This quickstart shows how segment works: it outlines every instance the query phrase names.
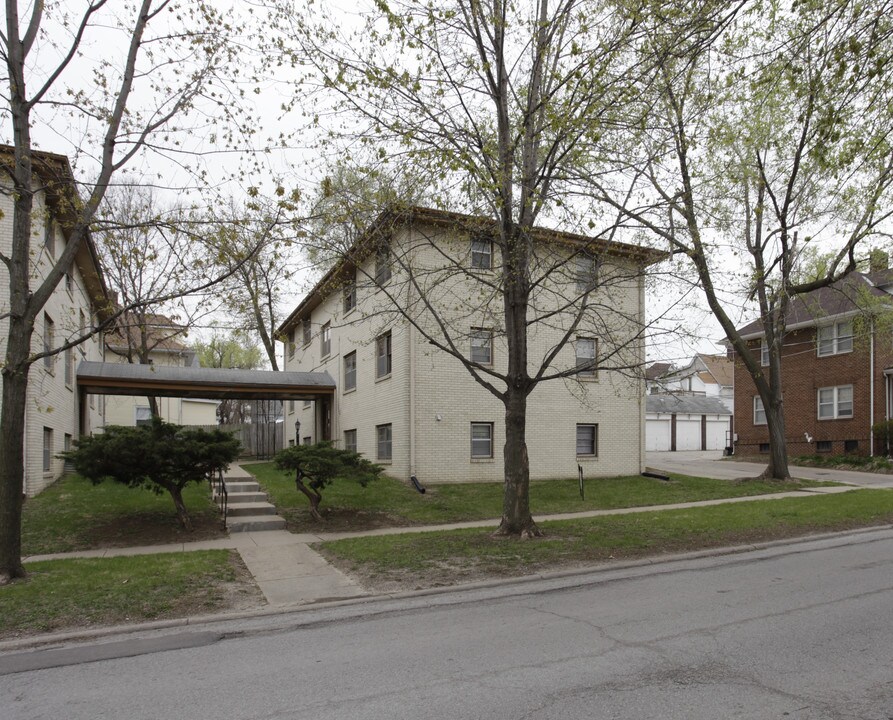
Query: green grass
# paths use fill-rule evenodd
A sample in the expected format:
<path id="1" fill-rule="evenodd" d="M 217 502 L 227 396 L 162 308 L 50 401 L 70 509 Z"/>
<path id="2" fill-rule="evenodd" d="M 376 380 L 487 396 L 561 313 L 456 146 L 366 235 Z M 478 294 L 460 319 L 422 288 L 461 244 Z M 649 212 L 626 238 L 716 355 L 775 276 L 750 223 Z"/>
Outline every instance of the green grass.
<path id="1" fill-rule="evenodd" d="M 893 472 L 893 464 L 888 458 L 881 456 L 841 455 L 814 454 L 791 458 L 790 465 L 796 465 L 818 467 L 849 468 L 862 471 L 888 473 Z"/>
<path id="2" fill-rule="evenodd" d="M 846 493 L 640 513 L 541 523 L 546 537 L 528 541 L 492 537 L 488 531 L 466 530 L 355 538 L 322 543 L 321 549 L 336 565 L 360 575 L 372 587 L 411 587 L 450 584 L 496 575 L 520 575 L 604 561 L 791 537 L 819 531 L 833 531 L 893 522 L 893 490 L 859 490 Z"/>
<path id="3" fill-rule="evenodd" d="M 190 484 L 184 491 L 183 496 L 194 525 L 194 533 L 183 531 L 178 524 L 173 503 L 168 494 L 158 495 L 144 489 L 131 489 L 121 484 L 108 481 L 96 486 L 77 475 L 68 475 L 37 496 L 25 501 L 23 516 L 23 555 L 30 555 L 109 547 L 121 547 L 205 539 L 224 536 L 222 523 L 205 484 Z"/>
<path id="4" fill-rule="evenodd" d="M 357 529 L 387 525 L 420 525 L 497 518 L 502 515 L 502 483 L 469 483 L 429 486 L 426 495 L 419 494 L 407 484 L 388 477 L 383 477 L 364 488 L 349 480 L 340 479 L 323 490 L 322 509 L 328 511 L 334 523 L 326 523 L 326 529 L 341 529 L 348 526 Z M 535 515 L 667 504 L 781 492 L 824 484 L 810 481 L 779 483 L 757 481 L 737 482 L 674 475 L 671 482 L 636 476 L 584 480 L 584 499 L 580 498 L 577 478 L 530 482 L 531 507 Z M 315 526 L 307 510 L 307 499 L 295 489 L 293 476 L 284 474 L 269 463 L 245 466 L 259 481 L 292 529 L 304 529 Z"/>
<path id="5" fill-rule="evenodd" d="M 69 628 L 143 621 L 219 611 L 230 608 L 238 595 L 248 601 L 256 597 L 257 587 L 244 581 L 247 575 L 241 560 L 234 551 L 219 550 L 97 559 L 69 559 L 27 563 L 28 578 L 0 588 L 0 638 Z"/>

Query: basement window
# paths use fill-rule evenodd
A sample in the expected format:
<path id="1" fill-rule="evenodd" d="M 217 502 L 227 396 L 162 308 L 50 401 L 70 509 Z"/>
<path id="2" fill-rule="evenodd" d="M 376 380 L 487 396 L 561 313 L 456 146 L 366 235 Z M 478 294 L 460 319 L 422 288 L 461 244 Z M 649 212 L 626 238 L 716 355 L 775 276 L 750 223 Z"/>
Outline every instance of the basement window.
<path id="1" fill-rule="evenodd" d="M 816 442 L 816 451 L 822 453 L 828 453 L 832 452 L 833 446 L 832 441 L 828 440 L 821 440 Z"/>

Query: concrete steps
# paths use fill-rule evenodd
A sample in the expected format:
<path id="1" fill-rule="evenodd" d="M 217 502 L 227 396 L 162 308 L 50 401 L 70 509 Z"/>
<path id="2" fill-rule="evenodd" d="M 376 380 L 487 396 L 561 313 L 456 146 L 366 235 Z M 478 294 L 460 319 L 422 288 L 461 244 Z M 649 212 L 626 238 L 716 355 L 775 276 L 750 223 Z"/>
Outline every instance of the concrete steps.
<path id="1" fill-rule="evenodd" d="M 269 502 L 266 494 L 262 492 L 258 483 L 237 466 L 232 466 L 226 475 L 227 499 L 227 529 L 230 533 L 239 532 L 253 532 L 285 529 L 286 525 L 285 520 L 276 514 L 276 507 Z"/>

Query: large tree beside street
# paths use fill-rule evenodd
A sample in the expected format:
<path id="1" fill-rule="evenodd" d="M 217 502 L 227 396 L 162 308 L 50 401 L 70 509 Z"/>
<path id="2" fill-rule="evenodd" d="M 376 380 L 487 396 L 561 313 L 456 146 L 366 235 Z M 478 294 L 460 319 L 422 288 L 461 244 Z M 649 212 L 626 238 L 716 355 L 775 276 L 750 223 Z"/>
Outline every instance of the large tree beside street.
<path id="1" fill-rule="evenodd" d="M 232 41 L 240 28 L 212 3 L 153 0 L 119 3 L 96 0 L 79 4 L 7 1 L 0 50 L 7 73 L 3 91 L 5 136 L 12 148 L 2 159 L 3 191 L 13 199 L 11 246 L 0 258 L 8 275 L 9 294 L 0 307 L 6 330 L 2 375 L 2 413 L 0 417 L 0 584 L 23 575 L 20 538 L 24 464 L 23 449 L 25 409 L 29 370 L 36 360 L 84 340 L 73 336 L 65 345 L 35 353 L 32 344 L 35 322 L 60 280 L 70 269 L 108 189 L 121 169 L 152 157 L 174 158 L 184 177 L 206 177 L 201 157 L 213 147 L 240 142 L 254 131 L 254 122 L 231 123 L 242 104 L 224 81 L 241 67 L 239 55 L 246 52 Z M 69 163 L 43 163 L 38 173 L 37 143 L 57 138 L 57 146 L 87 166 L 81 174 L 92 178 L 61 198 L 66 246 L 43 276 L 34 277 L 32 247 L 37 195 L 73 185 L 75 178 L 65 176 Z"/>
<path id="2" fill-rule="evenodd" d="M 856 268 L 859 247 L 873 240 L 882 243 L 889 239 L 893 180 L 893 6 L 885 0 L 863 2 L 820 0 L 783 6 L 773 2 L 683 3 L 665 16 L 649 14 L 637 51 L 656 71 L 630 95 L 628 108 L 634 122 L 610 134 L 612 177 L 590 177 L 597 202 L 608 202 L 682 258 L 680 268 L 688 265 L 733 348 L 756 386 L 768 426 L 770 457 L 764 476 L 782 479 L 789 476 L 783 407 L 782 354 L 788 311 L 794 298 L 836 283 Z M 729 301 L 755 303 L 762 326 L 765 350 L 755 349 L 739 334 Z M 709 9 L 709 21 L 694 29 L 688 43 L 679 43 L 687 17 Z M 811 261 L 819 250 L 826 261 L 819 267 Z"/>
<path id="3" fill-rule="evenodd" d="M 628 88 L 645 69 L 630 51 L 641 30 L 637 12 L 621 13 L 601 0 L 540 0 L 529 2 L 460 0 L 432 3 L 409 1 L 374 3 L 355 32 L 343 30 L 344 24 L 313 4 L 297 18 L 289 16 L 300 49 L 296 62 L 313 62 L 311 76 L 338 113 L 321 115 L 326 122 L 343 124 L 331 127 L 332 147 L 343 158 L 347 147 L 357 166 L 368 168 L 390 162 L 391 171 L 402 166 L 425 188 L 425 197 L 442 208 L 460 209 L 485 221 L 467 230 L 493 240 L 495 274 L 477 287 L 484 294 L 477 306 L 494 318 L 508 358 L 504 372 L 467 358 L 467 327 L 460 335 L 426 297 L 424 271 L 414 268 L 410 253 L 394 257 L 395 273 L 405 280 L 409 296 L 398 286 L 388 295 L 402 315 L 436 347 L 457 359 L 481 386 L 502 402 L 505 421 L 503 514 L 499 533 L 528 536 L 539 534 L 529 507 L 529 463 L 527 447 L 528 397 L 541 382 L 571 380 L 581 368 L 556 366 L 556 357 L 573 339 L 580 323 L 599 320 L 598 303 L 611 298 L 609 277 L 597 294 L 593 282 L 574 283 L 579 260 L 588 261 L 594 272 L 595 256 L 608 240 L 618 239 L 617 214 L 580 214 L 563 202 L 568 183 L 588 158 L 585 153 L 623 109 Z M 538 254 L 534 228 L 542 223 L 560 225 L 589 236 L 591 241 Z M 561 325 L 558 342 L 540 357 L 529 354 L 529 340 L 536 329 Z M 614 352 L 617 368 L 631 369 L 644 329 L 626 327 L 628 353 Z M 481 276 L 447 257 L 448 275 L 463 273 L 471 281 Z M 569 281 L 557 299 L 551 282 L 562 275 Z M 389 216 L 402 223 L 399 205 Z M 593 361 L 611 369 L 601 356 Z M 629 272 L 617 283 L 630 282 Z"/>

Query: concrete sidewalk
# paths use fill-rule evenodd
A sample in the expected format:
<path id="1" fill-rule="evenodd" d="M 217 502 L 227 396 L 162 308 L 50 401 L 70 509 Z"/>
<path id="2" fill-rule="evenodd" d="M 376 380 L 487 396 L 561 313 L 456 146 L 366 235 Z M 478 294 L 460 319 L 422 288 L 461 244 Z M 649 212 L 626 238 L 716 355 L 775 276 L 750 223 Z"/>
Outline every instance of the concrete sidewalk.
<path id="1" fill-rule="evenodd" d="M 233 533 L 230 537 L 204 541 L 124 548 L 110 548 L 99 550 L 31 556 L 24 558 L 25 562 L 67 558 L 89 558 L 123 556 L 216 549 L 236 549 L 256 581 L 270 607 L 281 608 L 338 599 L 360 597 L 369 594 L 362 587 L 335 568 L 310 547 L 310 543 L 353 537 L 376 536 L 498 526 L 499 518 L 485 520 L 438 525 L 389 528 L 375 530 L 333 533 L 318 532 L 295 534 L 282 530 Z M 537 522 L 605 516 L 709 506 L 758 500 L 768 501 L 791 497 L 803 497 L 852 491 L 857 488 L 844 486 L 814 488 L 775 494 L 720 499 L 663 505 L 602 510 L 540 516 L 536 518 Z"/>

